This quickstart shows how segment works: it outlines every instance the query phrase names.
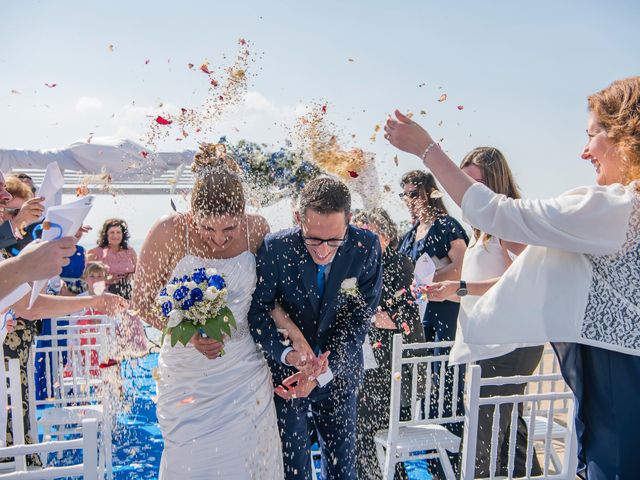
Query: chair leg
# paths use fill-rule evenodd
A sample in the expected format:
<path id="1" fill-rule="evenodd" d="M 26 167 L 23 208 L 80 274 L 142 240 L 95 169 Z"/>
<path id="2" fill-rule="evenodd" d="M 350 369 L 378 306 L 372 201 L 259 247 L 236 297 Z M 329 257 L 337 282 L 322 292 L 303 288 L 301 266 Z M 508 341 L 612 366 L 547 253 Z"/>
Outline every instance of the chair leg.
<path id="1" fill-rule="evenodd" d="M 557 472 L 561 472 L 562 470 L 562 463 L 558 454 L 556 450 L 552 445 L 550 449 L 551 461 L 555 471 Z"/>
<path id="2" fill-rule="evenodd" d="M 386 460 L 386 456 L 385 449 L 382 445 L 382 444 L 376 442 L 376 453 L 379 465 L 381 471 L 384 469 Z"/>
<path id="3" fill-rule="evenodd" d="M 112 437 L 110 421 L 107 417 L 104 421 L 104 443 L 105 461 L 107 480 L 113 480 L 112 457 Z"/>
<path id="4" fill-rule="evenodd" d="M 445 475 L 448 480 L 455 480 L 455 475 L 447 453 L 446 449 L 439 447 L 438 451 L 440 462 L 443 468 Z"/>
<path id="5" fill-rule="evenodd" d="M 386 449 L 386 454 L 385 459 L 382 470 L 383 476 L 383 480 L 393 480 L 395 472 L 395 466 L 397 462 L 396 458 L 395 449 L 390 446 Z"/>

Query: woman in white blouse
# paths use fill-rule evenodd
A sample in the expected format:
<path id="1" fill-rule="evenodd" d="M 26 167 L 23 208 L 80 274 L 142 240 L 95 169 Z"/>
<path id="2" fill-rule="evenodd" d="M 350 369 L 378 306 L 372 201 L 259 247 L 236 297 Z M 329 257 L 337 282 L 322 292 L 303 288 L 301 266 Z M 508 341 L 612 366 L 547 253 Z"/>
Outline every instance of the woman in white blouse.
<path id="1" fill-rule="evenodd" d="M 553 340 L 561 363 L 564 376 L 577 398 L 576 424 L 579 442 L 579 456 L 588 479 L 635 478 L 637 471 L 637 436 L 640 429 L 637 401 L 640 394 L 640 183 L 640 76 L 617 81 L 589 97 L 588 140 L 581 157 L 594 165 L 597 186 L 579 187 L 555 198 L 544 200 L 511 199 L 493 192 L 458 169 L 424 129 L 399 112 L 385 125 L 385 137 L 395 146 L 420 157 L 463 211 L 464 216 L 474 227 L 503 239 L 530 245 L 501 278 L 477 303 L 473 311 L 473 320 L 462 330 L 471 353 L 477 345 L 518 343 L 533 345 Z"/>

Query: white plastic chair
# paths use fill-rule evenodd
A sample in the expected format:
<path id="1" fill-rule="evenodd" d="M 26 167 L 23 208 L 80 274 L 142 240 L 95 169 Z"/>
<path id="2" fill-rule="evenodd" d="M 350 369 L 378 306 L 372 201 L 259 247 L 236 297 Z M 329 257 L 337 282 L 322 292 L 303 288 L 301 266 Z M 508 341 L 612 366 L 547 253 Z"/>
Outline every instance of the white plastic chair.
<path id="1" fill-rule="evenodd" d="M 111 344 L 109 337 L 115 334 L 111 321 L 102 316 L 83 316 L 78 318 L 94 318 L 98 323 L 94 325 L 71 325 L 57 328 L 57 321 L 68 317 L 53 320 L 51 335 L 38 336 L 37 340 L 50 342 L 51 346 L 33 346 L 29 364 L 30 397 L 29 401 L 34 434 L 40 426 L 44 432 L 44 442 L 53 438 L 62 438 L 67 434 L 77 432 L 83 420 L 90 418 L 98 421 L 100 436 L 100 473 L 105 472 L 108 479 L 112 479 L 112 450 L 111 419 L 109 409 L 109 402 L 105 400 L 107 393 L 103 387 L 102 369 L 98 365 L 104 361 Z M 43 354 L 46 379 L 45 399 L 36 400 L 34 380 L 35 357 L 38 353 Z M 36 420 L 36 407 L 43 407 L 40 418 Z M 82 346 L 82 339 L 88 342 Z M 58 333 L 60 329 L 65 333 Z"/>
<path id="2" fill-rule="evenodd" d="M 447 479 L 455 479 L 453 468 L 446 452 L 455 453 L 459 451 L 461 439 L 449 431 L 444 425 L 463 421 L 465 417 L 456 415 L 458 408 L 458 391 L 464 386 L 459 384 L 459 366 L 449 367 L 448 362 L 449 358 L 448 354 L 419 356 L 421 350 L 432 350 L 436 348 L 450 348 L 454 342 L 436 342 L 409 344 L 403 344 L 401 334 L 395 334 L 393 340 L 393 351 L 391 389 L 390 422 L 388 429 L 378 431 L 374 439 L 380 464 L 384 479 L 393 479 L 396 464 L 407 460 L 438 459 L 441 464 Z M 402 366 L 409 366 L 411 373 L 411 419 L 406 421 L 400 420 L 401 397 L 403 370 Z M 437 415 L 432 418 L 421 418 L 421 399 L 426 398 L 426 411 L 429 412 L 429 403 L 432 393 L 432 376 L 435 368 L 439 368 L 440 380 L 437 390 L 438 408 Z M 445 374 L 448 370 L 453 372 L 453 393 L 450 400 L 445 400 Z M 422 391 L 418 388 L 418 379 L 423 373 L 426 377 L 426 389 Z M 450 406 L 451 415 L 445 415 L 445 410 Z"/>
<path id="3" fill-rule="evenodd" d="M 97 421 L 93 419 L 82 420 L 82 437 L 71 440 L 43 442 L 30 445 L 17 445 L 0 448 L 0 457 L 8 457 L 23 458 L 27 455 L 34 454 L 46 454 L 66 450 L 82 450 L 82 463 L 68 466 L 49 467 L 27 470 L 26 465 L 16 465 L 15 471 L 4 473 L 0 472 L 0 480 L 47 480 L 79 476 L 86 480 L 98 480 L 97 435 Z"/>
<path id="4" fill-rule="evenodd" d="M 570 392 L 569 388 L 561 377 L 560 366 L 554 350 L 550 345 L 546 345 L 539 365 L 533 375 L 556 374 L 559 378 L 556 380 L 550 380 L 547 385 L 552 391 Z M 561 440 L 567 433 L 567 422 L 573 421 L 570 417 L 563 421 L 558 420 L 558 416 L 562 414 L 568 414 L 568 399 L 557 402 L 554 411 L 555 417 L 551 423 L 552 439 Z M 534 435 L 533 437 L 535 442 L 544 442 L 548 426 L 548 410 L 537 408 L 534 417 Z M 534 382 L 527 384 L 525 393 L 542 393 L 545 382 Z M 553 445 L 550 451 L 552 464 L 557 471 L 561 468 L 561 459 L 556 449 Z M 531 425 L 532 412 L 532 404 L 525 401 L 523 418 L 528 425 Z"/>
<path id="5" fill-rule="evenodd" d="M 10 359 L 8 362 L 8 369 L 6 372 L 6 377 L 9 381 L 9 386 L 6 391 L 7 399 L 7 405 L 10 404 L 10 408 L 12 419 L 12 432 L 13 444 L 18 445 L 22 445 L 25 441 L 23 417 L 22 397 L 20 373 L 20 365 L 18 359 Z M 14 461 L 0 463 L 0 473 L 8 470 L 11 471 L 18 469 L 26 470 L 26 456 L 18 454 L 14 455 L 0 455 L 0 458 L 14 458 Z M 8 447 L 0 447 L 0 451 L 4 451 L 1 449 Z M 5 416 L 8 412 L 2 412 Z"/>
<path id="6" fill-rule="evenodd" d="M 573 394 L 562 389 L 554 391 L 550 387 L 541 388 L 533 393 L 526 393 L 522 395 L 496 396 L 483 398 L 479 395 L 482 386 L 530 383 L 529 391 L 539 389 L 534 383 L 543 383 L 557 385 L 562 378 L 560 374 L 545 374 L 525 376 L 481 378 L 481 367 L 473 364 L 467 373 L 467 386 L 465 400 L 466 409 L 461 470 L 461 479 L 473 479 L 475 474 L 476 448 L 479 415 L 481 406 L 490 405 L 494 406 L 490 455 L 490 478 L 495 478 L 498 453 L 497 439 L 500 410 L 499 406 L 503 404 L 513 404 L 510 422 L 510 430 L 508 460 L 508 478 L 514 478 L 516 438 L 517 431 L 518 407 L 519 403 L 529 403 L 531 407 L 528 422 L 528 435 L 526 468 L 527 476 L 521 478 L 529 478 L 531 474 L 534 443 L 538 437 L 543 444 L 542 463 L 543 475 L 534 478 L 547 479 L 575 479 L 577 463 L 577 443 L 575 434 L 573 417 L 574 409 L 574 399 Z M 564 446 L 564 460 L 554 467 L 553 473 L 549 468 L 552 461 L 553 440 L 560 440 Z M 566 426 L 561 436 L 552 428 L 556 421 L 556 404 L 566 405 L 566 412 L 560 412 L 566 416 Z M 536 424 L 532 425 L 531 417 L 535 419 L 544 404 L 548 406 L 545 410 L 547 420 L 544 431 L 536 432 Z"/>

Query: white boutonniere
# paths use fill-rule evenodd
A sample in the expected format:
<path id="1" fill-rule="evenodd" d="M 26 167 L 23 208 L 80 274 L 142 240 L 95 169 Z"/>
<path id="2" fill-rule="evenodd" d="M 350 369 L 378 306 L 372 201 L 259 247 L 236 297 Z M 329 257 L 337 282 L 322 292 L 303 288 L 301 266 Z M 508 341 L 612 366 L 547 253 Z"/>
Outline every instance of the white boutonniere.
<path id="1" fill-rule="evenodd" d="M 340 292 L 348 296 L 352 297 L 356 297 L 359 293 L 357 285 L 357 277 L 352 277 L 344 280 L 341 284 Z"/>

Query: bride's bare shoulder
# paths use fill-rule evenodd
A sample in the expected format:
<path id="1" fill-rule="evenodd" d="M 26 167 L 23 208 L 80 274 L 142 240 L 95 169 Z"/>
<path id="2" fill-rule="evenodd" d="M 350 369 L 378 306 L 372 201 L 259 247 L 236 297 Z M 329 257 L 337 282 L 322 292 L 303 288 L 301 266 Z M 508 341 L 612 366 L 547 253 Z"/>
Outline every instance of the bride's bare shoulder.
<path id="1" fill-rule="evenodd" d="M 270 227 L 268 222 L 263 216 L 256 214 L 247 214 L 247 219 L 249 234 L 251 241 L 251 250 L 255 252 L 260 246 L 264 238 L 270 231 Z"/>
<path id="2" fill-rule="evenodd" d="M 187 225 L 185 214 L 175 213 L 164 215 L 157 220 L 148 233 L 147 240 L 153 239 L 154 241 L 175 239 L 183 236 Z"/>

